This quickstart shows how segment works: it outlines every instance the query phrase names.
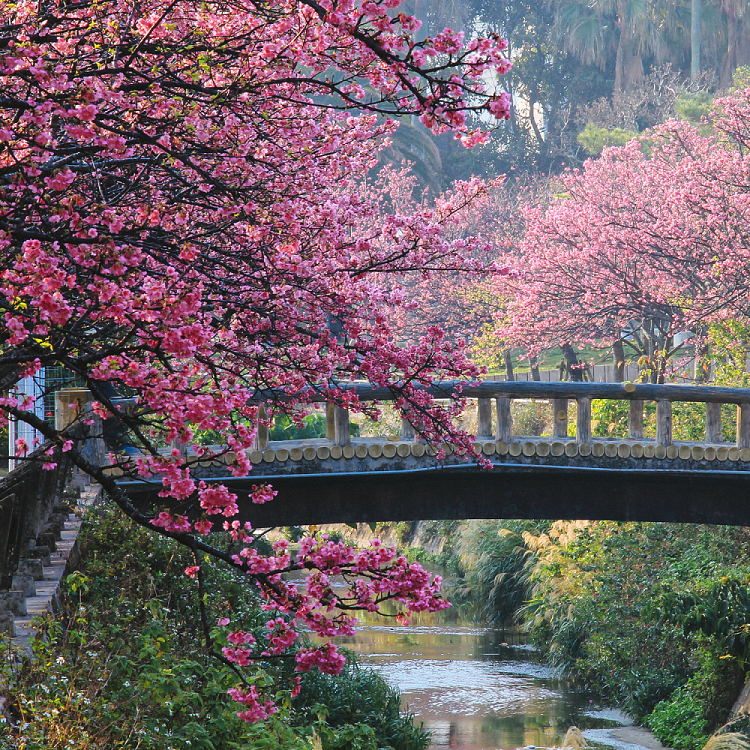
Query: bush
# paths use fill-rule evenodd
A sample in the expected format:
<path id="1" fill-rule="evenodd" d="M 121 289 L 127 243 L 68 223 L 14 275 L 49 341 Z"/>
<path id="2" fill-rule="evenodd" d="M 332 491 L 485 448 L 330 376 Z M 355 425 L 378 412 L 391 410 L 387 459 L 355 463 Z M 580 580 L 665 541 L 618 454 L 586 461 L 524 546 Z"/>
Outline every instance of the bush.
<path id="1" fill-rule="evenodd" d="M 713 649 L 705 648 L 700 655 L 700 667 L 696 673 L 667 699 L 660 702 L 645 720 L 661 743 L 677 750 L 699 750 L 707 741 L 711 732 L 722 724 L 743 684 L 744 674 L 731 659 L 722 659 Z"/>
<path id="2" fill-rule="evenodd" d="M 551 435 L 552 425 L 552 414 L 548 402 L 526 401 L 512 401 L 511 408 L 513 431 L 515 435 L 534 436 Z"/>
<path id="3" fill-rule="evenodd" d="M 531 596 L 531 575 L 536 560 L 535 551 L 528 546 L 525 534 L 538 535 L 548 530 L 549 524 L 543 521 L 538 522 L 518 520 L 471 520 L 462 525 L 457 546 L 459 560 L 464 573 L 461 579 L 455 586 L 455 598 L 470 614 L 478 615 L 486 621 L 495 625 L 506 627 L 517 625 L 522 618 L 521 609 Z"/>
<path id="4" fill-rule="evenodd" d="M 533 576 L 533 597 L 524 610 L 531 635 L 553 665 L 584 686 L 639 718 L 652 712 L 657 703 L 668 698 L 698 671 L 701 635 L 686 631 L 680 622 L 668 622 L 654 610 L 654 602 L 660 601 L 665 591 L 693 592 L 699 597 L 716 581 L 731 572 L 737 579 L 750 580 L 750 569 L 740 561 L 747 558 L 747 536 L 743 529 L 727 527 L 693 527 L 689 525 L 598 522 L 577 530 L 571 541 L 548 546 L 539 556 Z M 737 672 L 738 660 L 726 659 L 728 667 Z M 718 647 L 719 641 L 715 638 L 709 641 Z"/>
<path id="5" fill-rule="evenodd" d="M 612 128 L 610 129 L 596 126 L 592 123 L 588 123 L 582 132 L 579 133 L 577 137 L 578 142 L 583 146 L 585 152 L 591 156 L 596 156 L 600 155 L 605 147 L 612 146 L 623 146 L 638 135 L 637 132 L 619 128 Z"/>
<path id="6" fill-rule="evenodd" d="M 314 672 L 304 673 L 300 699 L 283 701 L 277 715 L 252 725 L 237 717 L 238 706 L 225 693 L 238 684 L 236 671 L 208 653 L 203 638 L 195 585 L 182 571 L 194 562 L 184 547 L 130 523 L 113 509 L 87 517 L 79 538 L 83 553 L 83 566 L 64 580 L 65 612 L 62 620 L 47 618 L 33 644 L 36 660 L 8 659 L 0 664 L 0 694 L 5 696 L 18 729 L 12 734 L 0 718 L 0 747 L 9 750 L 104 750 L 113 747 L 137 747 L 143 750 L 294 750 L 309 749 L 316 735 L 323 750 L 344 747 L 360 750 L 387 748 L 396 737 L 395 750 L 423 750 L 427 742 L 425 733 L 412 725 L 410 717 L 399 714 L 399 696 L 376 674 L 358 667 L 352 657 L 341 682 Z M 271 613 L 263 611 L 242 573 L 205 566 L 206 592 L 211 610 L 230 614 L 228 601 L 236 602 L 231 612 L 232 626 L 260 636 Z M 259 663 L 248 679 L 257 685 L 267 681 L 293 686 L 293 662 L 287 659 Z M 344 715 L 335 696 L 353 695 L 361 691 L 363 699 Z M 223 628 L 211 631 L 217 647 L 227 645 Z M 305 696 L 315 696 L 318 713 L 312 712 Z"/>
<path id="7" fill-rule="evenodd" d="M 317 414 L 309 414 L 302 420 L 302 424 L 297 424 L 289 415 L 277 415 L 274 420 L 274 424 L 269 433 L 269 439 L 275 441 L 320 438 L 325 438 L 327 434 L 326 429 L 326 419 L 325 415 Z"/>
<path id="8" fill-rule="evenodd" d="M 429 744 L 429 737 L 421 728 L 414 725 L 412 715 L 401 713 L 399 693 L 372 670 L 362 668 L 349 654 L 347 665 L 340 675 L 333 677 L 315 671 L 307 674 L 302 691 L 295 702 L 296 716 L 295 722 L 310 723 L 323 711 L 329 724 L 338 727 L 364 724 L 371 728 L 378 748 L 392 748 L 396 750 L 424 750 Z"/>
<path id="9" fill-rule="evenodd" d="M 703 714 L 703 709 L 698 699 L 691 691 L 688 684 L 676 690 L 670 698 L 660 702 L 646 719 L 646 723 L 661 743 L 676 750 L 697 750 L 703 746 L 709 737 L 708 724 Z"/>

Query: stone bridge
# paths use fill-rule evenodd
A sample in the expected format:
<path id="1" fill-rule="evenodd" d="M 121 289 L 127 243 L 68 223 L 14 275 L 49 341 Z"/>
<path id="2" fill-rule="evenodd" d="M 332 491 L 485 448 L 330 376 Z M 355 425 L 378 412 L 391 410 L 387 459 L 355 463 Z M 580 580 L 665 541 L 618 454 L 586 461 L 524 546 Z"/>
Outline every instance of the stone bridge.
<path id="1" fill-rule="evenodd" d="M 486 468 L 451 452 L 439 460 L 436 447 L 420 442 L 412 425 L 403 420 L 400 436 L 367 439 L 349 438 L 349 416 L 344 408 L 329 406 L 329 438 L 304 441 L 268 442 L 266 430 L 260 430 L 258 448 L 250 454 L 255 469 L 248 478 L 232 478 L 221 464 L 202 463 L 199 472 L 207 481 L 222 482 L 238 493 L 241 517 L 257 526 L 267 526 L 431 519 L 501 518 L 600 519 L 750 525 L 750 390 L 707 386 L 593 383 L 486 382 L 461 386 L 461 396 L 478 400 L 478 425 L 475 446 L 487 460 Z M 549 401 L 553 415 L 553 433 L 549 438 L 514 435 L 510 405 L 513 398 Z M 629 438 L 613 439 L 591 437 L 591 399 L 627 400 Z M 705 403 L 705 439 L 699 442 L 679 442 L 672 440 L 672 405 L 675 401 Z M 121 484 L 137 506 L 158 504 L 159 482 L 123 480 Z M 272 503 L 256 506 L 247 500 L 247 490 L 260 483 L 271 483 L 279 494 Z M 732 444 L 722 442 L 722 404 L 736 405 L 736 441 Z M 362 401 L 386 401 L 394 397 L 391 390 L 356 384 L 351 386 Z M 644 402 L 656 401 L 656 435 L 644 439 Z M 438 398 L 454 398 L 459 384 L 448 382 L 435 385 L 429 391 Z M 569 437 L 568 402 L 576 402 L 575 437 Z M 263 391 L 256 400 L 270 402 L 285 396 Z"/>

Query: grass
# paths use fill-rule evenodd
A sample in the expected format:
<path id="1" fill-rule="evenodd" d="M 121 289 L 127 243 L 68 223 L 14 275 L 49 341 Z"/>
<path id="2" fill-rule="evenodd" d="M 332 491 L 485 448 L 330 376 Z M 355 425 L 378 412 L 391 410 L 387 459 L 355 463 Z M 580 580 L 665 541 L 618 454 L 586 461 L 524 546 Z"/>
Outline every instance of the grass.
<path id="1" fill-rule="evenodd" d="M 613 355 L 611 349 L 598 349 L 591 347 L 576 349 L 578 358 L 586 363 L 598 365 L 605 364 L 613 364 Z M 538 365 L 540 370 L 557 370 L 563 355 L 560 347 L 555 347 L 543 352 L 538 358 Z M 529 361 L 521 348 L 511 350 L 514 372 L 530 372 Z M 505 375 L 505 369 L 487 373 L 491 375 Z"/>

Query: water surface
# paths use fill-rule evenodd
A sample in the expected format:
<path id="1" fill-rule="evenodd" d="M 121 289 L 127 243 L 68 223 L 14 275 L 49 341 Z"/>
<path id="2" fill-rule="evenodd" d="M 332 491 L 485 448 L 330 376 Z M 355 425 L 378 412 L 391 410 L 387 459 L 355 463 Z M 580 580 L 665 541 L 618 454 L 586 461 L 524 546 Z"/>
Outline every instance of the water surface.
<path id="1" fill-rule="evenodd" d="M 546 747 L 559 745 L 569 727 L 609 727 L 619 723 L 607 718 L 593 702 L 554 677 L 550 670 L 536 662 L 532 648 L 521 644 L 511 645 L 509 636 L 489 628 L 479 627 L 443 613 L 432 613 L 415 617 L 411 626 L 400 626 L 375 620 L 361 623 L 356 636 L 338 641 L 361 655 L 363 663 L 370 665 L 401 691 L 404 704 L 432 734 L 433 748 L 457 748 L 461 750 L 506 750 L 527 746 Z"/>

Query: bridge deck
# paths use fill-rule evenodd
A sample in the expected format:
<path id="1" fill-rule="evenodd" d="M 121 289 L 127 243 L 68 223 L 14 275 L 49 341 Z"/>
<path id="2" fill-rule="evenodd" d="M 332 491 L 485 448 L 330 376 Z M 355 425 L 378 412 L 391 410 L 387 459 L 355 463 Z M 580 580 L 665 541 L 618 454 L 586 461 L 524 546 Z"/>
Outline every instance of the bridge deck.
<path id="1" fill-rule="evenodd" d="M 271 442 L 265 451 L 255 451 L 250 455 L 255 467 L 249 478 L 229 477 L 223 464 L 205 462 L 199 470 L 200 476 L 229 485 L 239 496 L 241 518 L 260 526 L 347 522 L 474 518 L 544 518 L 634 520 L 750 525 L 750 449 L 718 443 L 679 443 L 665 447 L 646 440 L 604 439 L 578 445 L 573 438 L 556 439 L 523 437 L 509 443 L 488 441 L 477 445 L 491 466 L 482 468 L 460 456 L 449 454 L 439 461 L 434 448 L 419 443 L 381 439 L 352 439 L 351 446 L 336 446 L 325 440 Z M 137 505 L 155 503 L 160 483 L 122 480 L 122 485 Z M 280 493 L 269 505 L 255 505 L 247 500 L 247 492 L 255 485 L 268 482 Z"/>
<path id="2" fill-rule="evenodd" d="M 451 381 L 419 387 L 434 398 L 477 398 L 477 447 L 487 465 L 483 468 L 446 448 L 446 455 L 439 459 L 437 449 L 414 440 L 415 425 L 403 420 L 401 438 L 350 439 L 349 413 L 339 405 L 328 404 L 328 440 L 269 443 L 266 413 L 261 408 L 257 450 L 249 456 L 255 467 L 250 477 L 237 479 L 219 462 L 201 461 L 195 473 L 233 488 L 238 493 L 241 517 L 259 526 L 345 522 L 508 517 L 634 520 L 750 525 L 750 389 L 721 387 L 615 383 L 576 383 L 486 382 L 469 384 Z M 550 401 L 553 438 L 534 438 L 513 436 L 511 400 L 529 398 Z M 591 399 L 628 401 L 628 439 L 599 439 L 592 435 Z M 690 443 L 672 440 L 672 402 L 705 403 L 705 441 Z M 351 382 L 336 387 L 354 394 L 361 401 L 387 401 L 399 397 L 399 384 L 386 387 Z M 125 480 L 120 482 L 138 505 L 157 505 L 160 482 Z M 722 404 L 736 404 L 736 444 L 722 443 Z M 247 497 L 254 484 L 271 483 L 279 494 L 268 505 L 254 505 Z M 656 401 L 655 440 L 643 439 L 645 401 Z M 296 396 L 274 391 L 258 391 L 254 401 L 275 405 Z M 331 395 L 327 389 L 313 389 L 304 396 L 311 402 L 322 402 Z M 575 438 L 568 437 L 569 402 L 575 401 Z M 418 408 L 410 418 L 419 420 Z"/>

